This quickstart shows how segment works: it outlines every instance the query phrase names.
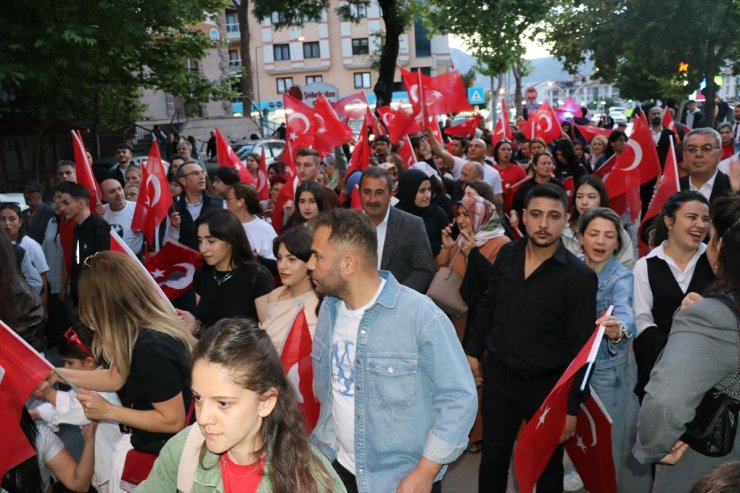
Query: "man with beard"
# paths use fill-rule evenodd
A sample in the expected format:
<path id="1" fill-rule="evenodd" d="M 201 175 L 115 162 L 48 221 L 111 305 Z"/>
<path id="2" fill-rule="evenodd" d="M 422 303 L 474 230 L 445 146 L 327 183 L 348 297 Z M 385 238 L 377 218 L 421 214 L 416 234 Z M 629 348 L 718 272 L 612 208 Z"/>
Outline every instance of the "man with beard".
<path id="1" fill-rule="evenodd" d="M 125 200 L 123 188 L 117 179 L 110 178 L 105 180 L 101 184 L 101 194 L 103 199 L 106 203 L 103 207 L 103 217 L 136 255 L 140 254 L 143 246 L 143 233 L 134 233 L 131 228 L 133 218 L 137 203 Z"/>
<path id="2" fill-rule="evenodd" d="M 597 276 L 563 246 L 560 236 L 566 224 L 567 197 L 563 188 L 550 184 L 541 184 L 532 189 L 525 200 L 522 218 L 528 236 L 501 248 L 489 273 L 487 288 L 479 305 L 473 329 L 465 348 L 476 383 L 483 386 L 483 442 L 479 478 L 479 492 L 506 493 L 510 459 L 515 440 L 523 419 L 529 420 L 542 403 L 572 360 L 587 341 L 593 331 L 596 308 Z M 563 442 L 573 437 L 580 403 L 586 396 L 578 392 L 585 369 L 577 374 L 568 397 L 566 422 L 560 436 L 560 443 L 538 481 L 537 493 L 561 493 L 563 489 Z M 482 371 L 480 361 L 487 349 Z"/>
<path id="3" fill-rule="evenodd" d="M 663 108 L 655 106 L 648 110 L 648 118 L 651 133 L 659 158 L 661 167 L 663 167 L 670 148 L 671 140 L 676 146 L 676 134 L 671 130 L 664 127 L 662 123 L 663 117 Z M 642 214 L 643 218 L 646 213 L 653 195 L 657 178 L 649 181 L 641 185 L 640 190 L 640 197 L 642 204 Z"/>
<path id="4" fill-rule="evenodd" d="M 477 396 L 471 375 L 453 327 L 444 313 L 427 297 L 401 285 L 390 272 L 377 270 L 377 240 L 374 227 L 366 215 L 358 211 L 335 208 L 320 215 L 313 223 L 312 255 L 307 264 L 318 292 L 326 296 L 322 303 L 312 347 L 313 386 L 322 409 L 311 439 L 333 463 L 348 492 L 439 492 L 446 466 L 462 454 L 477 411 Z"/>

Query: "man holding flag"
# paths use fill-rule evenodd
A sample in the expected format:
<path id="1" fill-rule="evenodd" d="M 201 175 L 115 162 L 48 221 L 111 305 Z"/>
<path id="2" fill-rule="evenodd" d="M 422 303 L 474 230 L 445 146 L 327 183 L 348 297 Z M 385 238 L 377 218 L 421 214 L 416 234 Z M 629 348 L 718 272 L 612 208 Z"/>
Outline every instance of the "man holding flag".
<path id="1" fill-rule="evenodd" d="M 527 231 L 527 237 L 503 247 L 490 270 L 487 288 L 479 305 L 473 330 L 465 348 L 477 385 L 483 385 L 483 452 L 480 467 L 479 492 L 505 493 L 511 454 L 522 420 L 530 419 L 592 333 L 596 309 L 597 275 L 563 247 L 560 235 L 566 224 L 567 197 L 563 189 L 551 184 L 541 184 L 534 188 L 525 199 L 522 219 Z M 563 443 L 574 435 L 580 402 L 584 399 L 577 384 L 569 389 L 565 427 L 557 432 L 560 444 L 547 465 L 538 483 L 538 493 L 563 492 Z M 482 373 L 480 362 L 486 348 L 487 352 Z M 583 369 L 574 379 L 581 384 Z"/>

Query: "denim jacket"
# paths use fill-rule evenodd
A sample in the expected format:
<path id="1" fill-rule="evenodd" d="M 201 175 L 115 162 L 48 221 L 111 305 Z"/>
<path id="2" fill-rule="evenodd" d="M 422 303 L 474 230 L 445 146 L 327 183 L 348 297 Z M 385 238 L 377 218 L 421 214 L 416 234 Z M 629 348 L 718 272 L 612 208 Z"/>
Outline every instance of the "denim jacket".
<path id="1" fill-rule="evenodd" d="M 447 464 L 455 460 L 465 449 L 477 410 L 477 393 L 469 366 L 454 329 L 448 318 L 429 298 L 403 286 L 388 271 L 379 271 L 386 282 L 375 303 L 364 312 L 358 330 L 355 363 L 355 451 L 357 484 L 360 493 L 387 493 L 395 491 L 400 481 L 415 468 L 422 456 L 438 464 Z M 311 439 L 330 460 L 335 461 L 338 445 L 332 413 L 331 339 L 340 299 L 328 297 L 322 302 L 312 348 L 314 394 L 321 404 L 320 417 Z M 440 480 L 446 471 L 444 466 L 434 481 Z"/>
<path id="2" fill-rule="evenodd" d="M 598 275 L 597 310 L 596 317 L 599 318 L 610 305 L 614 305 L 613 315 L 624 325 L 627 331 L 627 338 L 618 344 L 614 344 L 605 337 L 601 341 L 595 364 L 595 369 L 605 369 L 628 363 L 628 340 L 634 339 L 636 330 L 634 320 L 634 313 L 632 304 L 633 284 L 633 274 L 621 264 L 617 257 L 613 256 Z"/>

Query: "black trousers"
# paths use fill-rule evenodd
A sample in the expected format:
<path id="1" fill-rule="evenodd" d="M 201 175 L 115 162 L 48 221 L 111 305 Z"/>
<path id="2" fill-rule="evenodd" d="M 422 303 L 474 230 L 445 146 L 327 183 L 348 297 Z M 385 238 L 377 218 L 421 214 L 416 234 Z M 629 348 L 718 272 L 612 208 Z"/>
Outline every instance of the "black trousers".
<path id="1" fill-rule="evenodd" d="M 356 481 L 356 477 L 336 460 L 334 460 L 332 465 L 343 483 L 348 493 L 358 493 L 358 489 Z M 441 481 L 433 482 L 431 493 L 442 493 L 441 485 Z"/>
<path id="2" fill-rule="evenodd" d="M 516 378 L 491 356 L 487 355 L 484 362 L 484 380 L 482 394 L 483 444 L 479 475 L 479 493 L 506 493 L 509 469 L 516 437 L 523 421 L 531 418 L 559 379 L 561 372 L 530 379 Z M 559 444 L 537 483 L 537 493 L 563 493 L 563 446 Z"/>

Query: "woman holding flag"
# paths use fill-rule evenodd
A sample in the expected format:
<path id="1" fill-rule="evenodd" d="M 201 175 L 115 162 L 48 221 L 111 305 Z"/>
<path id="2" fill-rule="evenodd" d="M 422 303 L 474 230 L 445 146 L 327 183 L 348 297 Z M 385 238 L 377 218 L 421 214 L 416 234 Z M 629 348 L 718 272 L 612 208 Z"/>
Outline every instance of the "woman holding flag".
<path id="1" fill-rule="evenodd" d="M 267 317 L 262 326 L 270 337 L 280 355 L 297 313 L 303 308 L 309 331 L 312 337 L 316 326 L 319 299 L 314 289 L 306 263 L 311 256 L 312 233 L 306 228 L 291 228 L 273 241 L 273 248 L 282 285 L 271 292 L 267 299 Z"/>
<path id="2" fill-rule="evenodd" d="M 95 359 L 108 362 L 110 368 L 92 371 L 65 369 L 58 370 L 65 380 L 80 388 L 78 398 L 88 419 L 114 421 L 123 425 L 128 432 L 116 443 L 111 470 L 111 491 L 118 491 L 118 485 L 129 450 L 133 448 L 140 452 L 157 454 L 168 439 L 186 425 L 186 410 L 190 404 L 189 354 L 196 341 L 165 300 L 157 293 L 141 267 L 126 254 L 110 251 L 103 251 L 89 257 L 84 263 L 79 279 L 79 316 L 84 323 L 96 331 L 92 348 Z M 92 391 L 107 392 L 120 390 L 127 407 L 113 405 Z"/>

